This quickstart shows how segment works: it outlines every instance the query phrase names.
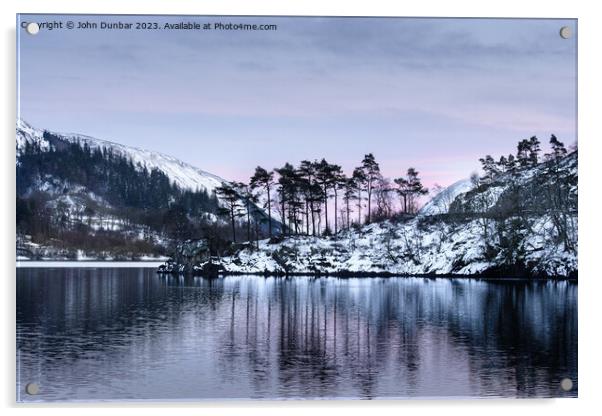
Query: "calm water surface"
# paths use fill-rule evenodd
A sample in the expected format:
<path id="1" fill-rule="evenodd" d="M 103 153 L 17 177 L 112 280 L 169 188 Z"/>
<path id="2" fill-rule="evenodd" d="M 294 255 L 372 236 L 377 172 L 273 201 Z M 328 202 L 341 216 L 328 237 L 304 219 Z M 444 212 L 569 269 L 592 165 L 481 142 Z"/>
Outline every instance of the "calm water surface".
<path id="1" fill-rule="evenodd" d="M 379 278 L 271 278 L 240 276 L 217 279 L 160 277 L 151 269 L 81 269 L 77 268 L 45 269 L 18 268 L 17 273 L 17 392 L 19 401 L 152 400 L 235 398 L 382 398 L 443 396 L 545 397 L 577 396 L 577 284 L 565 282 L 489 282 L 466 279 Z M 572 392 L 562 392 L 558 382 L 567 376 L 576 383 Z M 40 383 L 40 395 L 27 396 L 24 386 L 30 382 Z"/>

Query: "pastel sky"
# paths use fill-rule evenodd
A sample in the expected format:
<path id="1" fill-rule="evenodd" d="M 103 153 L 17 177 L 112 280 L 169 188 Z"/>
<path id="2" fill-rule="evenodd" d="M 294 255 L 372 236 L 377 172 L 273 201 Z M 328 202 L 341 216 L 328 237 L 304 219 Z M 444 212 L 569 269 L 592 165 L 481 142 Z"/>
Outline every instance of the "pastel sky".
<path id="1" fill-rule="evenodd" d="M 369 151 L 375 154 L 385 176 L 398 177 L 411 165 L 421 172 L 427 185 L 448 185 L 478 169 L 478 158 L 486 154 L 499 155 L 514 152 L 517 140 L 536 135 L 546 142 L 552 132 L 568 145 L 576 142 L 576 20 L 491 19 L 180 17 L 20 15 L 21 21 L 128 22 L 219 22 L 277 24 L 277 31 L 93 30 L 43 30 L 34 37 L 18 29 L 20 116 L 36 127 L 62 132 L 75 132 L 169 154 L 227 179 L 247 180 L 257 164 L 269 168 L 320 157 L 341 164 L 349 172 Z M 569 25 L 575 36 L 562 40 L 558 29 Z"/>

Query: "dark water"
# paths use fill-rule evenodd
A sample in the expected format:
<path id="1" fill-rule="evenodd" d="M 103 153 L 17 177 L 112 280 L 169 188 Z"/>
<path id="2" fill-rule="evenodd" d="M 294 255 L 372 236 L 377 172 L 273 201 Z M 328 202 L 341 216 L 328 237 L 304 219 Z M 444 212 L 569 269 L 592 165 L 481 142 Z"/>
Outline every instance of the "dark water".
<path id="1" fill-rule="evenodd" d="M 455 279 L 383 278 L 269 278 L 246 276 L 217 279 L 158 277 L 152 269 L 17 269 L 17 378 L 18 400 L 100 400 L 250 398 L 374 398 L 445 396 L 549 397 L 577 395 L 577 285 L 565 282 L 491 282 Z M 30 397 L 23 391 L 28 382 L 40 383 L 40 395 Z M 567 376 L 575 382 L 575 388 L 567 393 L 560 390 L 559 381 Z"/>

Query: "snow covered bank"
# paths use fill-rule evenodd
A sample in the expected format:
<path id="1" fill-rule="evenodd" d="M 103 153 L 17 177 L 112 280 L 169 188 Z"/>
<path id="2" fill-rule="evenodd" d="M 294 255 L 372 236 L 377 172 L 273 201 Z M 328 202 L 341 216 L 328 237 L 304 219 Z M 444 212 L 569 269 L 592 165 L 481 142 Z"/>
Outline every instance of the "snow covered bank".
<path id="1" fill-rule="evenodd" d="M 124 262 L 147 262 L 160 263 L 168 259 L 166 256 L 150 252 L 142 252 L 138 251 L 133 248 L 126 250 L 97 250 L 91 249 L 85 250 L 58 246 L 37 244 L 31 241 L 31 236 L 17 234 L 16 258 L 17 262 L 21 261 L 30 264 L 37 262 L 45 263 L 60 262 L 76 263 L 97 262 L 103 263 Z"/>
<path id="2" fill-rule="evenodd" d="M 54 261 L 50 260 L 46 261 L 17 261 L 16 266 L 18 268 L 156 268 L 160 266 L 165 259 L 157 259 L 154 261 Z"/>
<path id="3" fill-rule="evenodd" d="M 390 222 L 369 225 L 358 231 L 344 233 L 339 238 L 291 237 L 278 244 L 271 244 L 266 240 L 261 242 L 259 249 L 245 248 L 234 255 L 220 259 L 225 273 L 239 273 L 296 274 L 367 275 L 476 275 L 507 277 L 533 276 L 566 278 L 577 276 L 577 257 L 553 243 L 551 234 L 543 234 L 526 238 L 521 244 L 529 247 L 523 259 L 513 264 L 509 264 L 504 251 L 494 254 L 488 252 L 482 238 L 483 225 L 477 219 L 454 224 L 436 220 L 428 225 L 417 218 L 403 224 L 394 224 Z M 547 220 L 542 218 L 541 222 L 544 227 Z"/>
<path id="4" fill-rule="evenodd" d="M 388 220 L 341 232 L 336 237 L 290 236 L 282 239 L 262 240 L 257 248 L 250 244 L 235 247 L 233 253 L 218 259 L 222 273 L 241 273 L 279 275 L 307 274 L 312 275 L 453 275 L 499 277 L 576 278 L 578 273 L 577 210 L 577 155 L 575 151 L 561 160 L 502 174 L 494 179 L 472 186 L 465 181 L 453 185 L 453 189 L 443 194 L 446 199 L 444 204 L 435 201 L 414 218 L 397 221 Z M 190 269 L 202 274 L 204 264 L 200 263 Z M 178 267 L 172 263 L 167 271 L 177 271 Z"/>
<path id="5" fill-rule="evenodd" d="M 532 234 L 524 234 L 523 238 L 515 243 L 520 249 L 521 256 L 511 260 L 514 250 L 492 250 L 483 238 L 484 226 L 491 233 L 495 233 L 495 223 L 485 224 L 479 219 L 419 218 L 402 223 L 385 222 L 369 225 L 358 230 L 342 232 L 338 237 L 291 236 L 273 245 L 267 240 L 260 241 L 258 249 L 249 245 L 239 250 L 233 255 L 219 258 L 221 271 L 225 274 L 308 275 L 337 275 L 341 276 L 382 275 L 462 275 L 466 276 L 572 278 L 577 276 L 577 254 L 557 242 L 557 236 L 550 228 L 551 218 L 544 216 L 535 221 Z M 204 264 L 199 263 L 192 273 L 202 274 Z M 178 268 L 172 267 L 165 272 L 177 272 Z"/>

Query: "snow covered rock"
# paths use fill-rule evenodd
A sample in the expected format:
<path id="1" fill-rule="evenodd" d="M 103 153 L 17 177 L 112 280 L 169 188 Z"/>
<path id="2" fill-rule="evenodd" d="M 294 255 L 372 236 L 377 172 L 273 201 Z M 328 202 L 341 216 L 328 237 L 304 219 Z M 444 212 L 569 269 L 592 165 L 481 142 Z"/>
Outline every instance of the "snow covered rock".
<path id="1" fill-rule="evenodd" d="M 187 273 L 192 272 L 194 267 L 204 263 L 210 260 L 210 255 L 209 246 L 206 240 L 201 239 L 199 240 L 187 240 L 182 242 L 177 245 L 172 258 L 159 268 L 159 273 Z"/>
<path id="2" fill-rule="evenodd" d="M 422 216 L 435 215 L 448 213 L 451 203 L 455 200 L 458 195 L 468 192 L 474 187 L 470 179 L 464 179 L 454 183 L 436 195 L 426 204 L 422 208 L 417 215 Z"/>

